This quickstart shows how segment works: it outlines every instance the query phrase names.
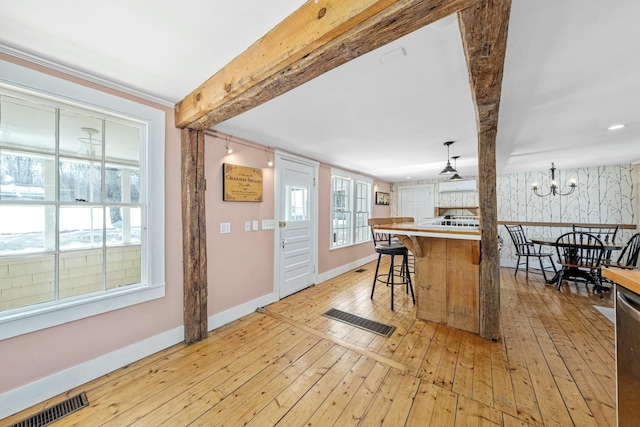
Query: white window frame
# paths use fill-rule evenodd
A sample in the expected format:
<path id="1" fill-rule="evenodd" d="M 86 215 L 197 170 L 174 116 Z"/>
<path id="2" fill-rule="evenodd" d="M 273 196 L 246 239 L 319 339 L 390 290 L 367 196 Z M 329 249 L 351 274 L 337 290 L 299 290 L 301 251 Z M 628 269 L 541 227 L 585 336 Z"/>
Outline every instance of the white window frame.
<path id="1" fill-rule="evenodd" d="M 141 163 L 147 164 L 144 182 L 146 194 L 146 215 L 143 221 L 146 225 L 144 249 L 142 253 L 144 269 L 141 273 L 143 282 L 137 285 L 131 285 L 81 297 L 9 310 L 0 314 L 0 340 L 9 338 L 160 298 L 165 297 L 165 263 L 164 192 L 165 116 L 164 111 L 11 63 L 0 59 L 0 86 L 10 90 L 86 109 L 129 118 L 146 123 L 148 132 L 146 146 Z"/>
<path id="2" fill-rule="evenodd" d="M 371 240 L 371 236 L 368 232 L 365 240 L 357 240 L 357 227 L 356 220 L 357 214 L 356 210 L 357 204 L 356 184 L 362 184 L 366 185 L 368 189 L 367 193 L 368 197 L 368 213 L 367 217 L 370 218 L 373 211 L 373 179 L 368 177 L 336 169 L 331 169 L 330 198 L 330 225 L 329 229 L 330 235 L 330 250 L 337 249 L 360 244 Z M 349 189 L 350 198 L 349 203 L 349 210 L 352 214 L 348 218 L 350 222 L 349 227 L 349 238 L 347 242 L 342 244 L 336 244 L 334 241 L 334 207 L 335 198 L 333 193 L 334 183 L 334 179 L 343 179 L 348 180 L 350 184 Z"/>

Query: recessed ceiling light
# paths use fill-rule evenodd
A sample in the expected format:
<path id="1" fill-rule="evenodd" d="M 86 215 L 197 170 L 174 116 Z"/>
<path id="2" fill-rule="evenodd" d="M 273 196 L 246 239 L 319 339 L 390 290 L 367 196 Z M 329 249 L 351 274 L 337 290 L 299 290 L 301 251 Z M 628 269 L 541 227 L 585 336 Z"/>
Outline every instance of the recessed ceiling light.
<path id="1" fill-rule="evenodd" d="M 408 180 L 412 178 L 409 176 L 406 177 L 407 181 Z"/>
<path id="2" fill-rule="evenodd" d="M 617 130 L 625 127 L 625 125 L 623 124 L 616 124 L 608 127 L 608 130 Z"/>

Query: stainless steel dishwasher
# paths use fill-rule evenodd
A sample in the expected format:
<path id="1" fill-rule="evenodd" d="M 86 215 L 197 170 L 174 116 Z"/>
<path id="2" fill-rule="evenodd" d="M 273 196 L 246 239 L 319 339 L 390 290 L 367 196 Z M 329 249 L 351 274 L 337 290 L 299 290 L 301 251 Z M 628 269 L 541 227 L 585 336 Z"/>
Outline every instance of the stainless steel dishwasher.
<path id="1" fill-rule="evenodd" d="M 618 427 L 632 426 L 636 427 L 640 425 L 640 295 L 616 284 L 616 335 L 617 383 Z"/>

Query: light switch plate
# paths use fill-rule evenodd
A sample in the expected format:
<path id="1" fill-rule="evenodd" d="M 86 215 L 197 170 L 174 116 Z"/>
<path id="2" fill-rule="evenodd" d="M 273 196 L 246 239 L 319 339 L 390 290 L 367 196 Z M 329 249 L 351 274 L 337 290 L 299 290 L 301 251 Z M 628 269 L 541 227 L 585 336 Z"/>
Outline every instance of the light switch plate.
<path id="1" fill-rule="evenodd" d="M 259 229 L 259 225 L 257 220 L 253 220 L 252 225 L 252 230 L 255 231 Z"/>
<path id="2" fill-rule="evenodd" d="M 263 230 L 274 229 L 275 227 L 275 220 L 262 220 L 262 228 Z"/>
<path id="3" fill-rule="evenodd" d="M 226 234 L 231 232 L 231 228 L 230 223 L 226 222 L 228 223 L 220 223 L 220 233 L 222 234 Z"/>
<path id="4" fill-rule="evenodd" d="M 245 221 L 245 231 L 251 231 L 251 221 Z"/>

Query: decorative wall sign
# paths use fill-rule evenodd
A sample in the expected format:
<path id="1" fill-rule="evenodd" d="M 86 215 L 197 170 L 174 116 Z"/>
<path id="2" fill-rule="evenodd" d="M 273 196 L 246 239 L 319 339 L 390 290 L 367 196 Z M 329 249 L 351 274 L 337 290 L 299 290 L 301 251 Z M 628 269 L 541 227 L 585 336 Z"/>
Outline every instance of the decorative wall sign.
<path id="1" fill-rule="evenodd" d="M 389 205 L 390 199 L 390 194 L 385 192 L 376 192 L 375 195 L 375 201 L 376 205 Z"/>
<path id="2" fill-rule="evenodd" d="M 224 163 L 223 166 L 223 201 L 238 201 L 259 202 L 263 202 L 263 171 L 259 168 L 252 168 Z"/>

